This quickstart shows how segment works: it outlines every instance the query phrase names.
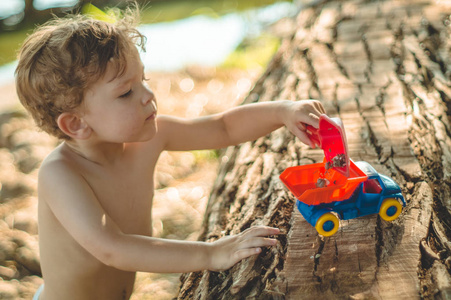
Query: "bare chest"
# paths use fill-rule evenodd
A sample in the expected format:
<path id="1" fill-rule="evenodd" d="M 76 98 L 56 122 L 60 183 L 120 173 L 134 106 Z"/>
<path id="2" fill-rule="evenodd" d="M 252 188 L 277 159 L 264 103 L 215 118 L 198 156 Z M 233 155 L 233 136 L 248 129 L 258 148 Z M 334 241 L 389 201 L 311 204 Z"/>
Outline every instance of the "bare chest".
<path id="1" fill-rule="evenodd" d="M 130 169 L 126 169 L 107 174 L 99 174 L 88 179 L 91 184 L 92 189 L 96 195 L 99 202 L 105 211 L 116 223 L 124 233 L 136 234 L 151 235 L 151 225 L 152 201 L 154 193 L 153 182 L 153 174 L 150 170 Z"/>

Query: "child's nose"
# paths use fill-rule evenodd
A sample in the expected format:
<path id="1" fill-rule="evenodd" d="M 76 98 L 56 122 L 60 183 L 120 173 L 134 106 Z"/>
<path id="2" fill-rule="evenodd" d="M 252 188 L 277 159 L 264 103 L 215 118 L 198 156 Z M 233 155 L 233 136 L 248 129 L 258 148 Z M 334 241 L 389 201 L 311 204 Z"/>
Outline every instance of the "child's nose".
<path id="1" fill-rule="evenodd" d="M 147 89 L 146 88 L 146 92 L 142 99 L 142 104 L 145 105 L 149 104 L 150 103 L 155 101 L 155 96 L 153 92 L 151 90 Z"/>

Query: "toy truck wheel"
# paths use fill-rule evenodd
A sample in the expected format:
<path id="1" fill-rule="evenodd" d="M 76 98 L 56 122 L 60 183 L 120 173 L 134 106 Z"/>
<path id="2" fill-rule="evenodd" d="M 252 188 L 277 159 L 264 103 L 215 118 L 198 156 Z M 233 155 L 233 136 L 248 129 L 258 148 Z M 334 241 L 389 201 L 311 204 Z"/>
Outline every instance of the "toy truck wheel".
<path id="1" fill-rule="evenodd" d="M 339 226 L 339 220 L 337 216 L 334 214 L 329 212 L 324 214 L 317 220 L 315 228 L 320 235 L 327 237 L 334 235 L 338 230 Z"/>
<path id="2" fill-rule="evenodd" d="M 392 221 L 396 219 L 400 214 L 402 210 L 402 206 L 400 202 L 393 198 L 389 198 L 384 200 L 382 204 L 380 209 L 379 214 L 382 219 L 386 221 Z"/>

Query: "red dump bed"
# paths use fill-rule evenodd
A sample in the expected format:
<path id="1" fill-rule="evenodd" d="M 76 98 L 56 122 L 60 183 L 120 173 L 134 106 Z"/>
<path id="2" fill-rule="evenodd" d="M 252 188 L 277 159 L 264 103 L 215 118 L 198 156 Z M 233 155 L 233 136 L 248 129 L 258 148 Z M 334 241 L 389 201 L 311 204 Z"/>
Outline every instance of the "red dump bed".
<path id="1" fill-rule="evenodd" d="M 295 196 L 300 201 L 308 205 L 316 205 L 324 203 L 328 203 L 345 200 L 350 198 L 352 194 L 359 184 L 367 179 L 367 175 L 361 170 L 350 159 L 349 177 L 346 177 L 343 173 L 338 171 L 333 168 L 326 171 L 325 166 L 327 159 L 323 161 L 325 162 L 300 166 L 289 167 L 280 175 L 280 179 Z M 326 185 L 323 187 L 317 187 L 319 177 L 326 179 Z"/>

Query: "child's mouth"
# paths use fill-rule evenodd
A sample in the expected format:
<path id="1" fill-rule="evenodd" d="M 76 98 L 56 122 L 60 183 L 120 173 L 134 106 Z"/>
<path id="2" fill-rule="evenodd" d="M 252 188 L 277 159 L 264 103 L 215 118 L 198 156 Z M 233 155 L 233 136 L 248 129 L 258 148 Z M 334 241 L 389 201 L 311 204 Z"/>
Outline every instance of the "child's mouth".
<path id="1" fill-rule="evenodd" d="M 147 121 L 155 119 L 156 115 L 156 113 L 152 113 L 151 115 L 146 118 L 146 122 Z"/>

